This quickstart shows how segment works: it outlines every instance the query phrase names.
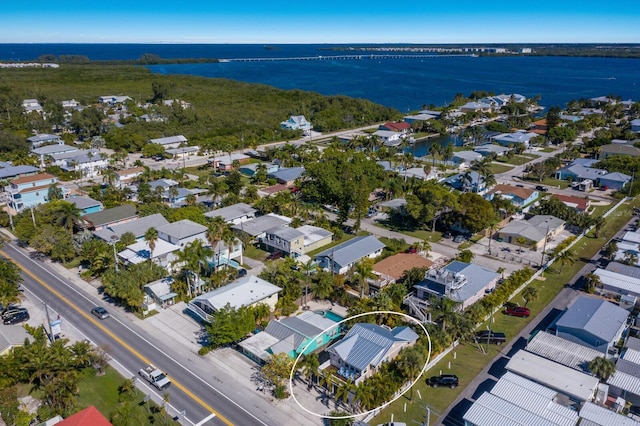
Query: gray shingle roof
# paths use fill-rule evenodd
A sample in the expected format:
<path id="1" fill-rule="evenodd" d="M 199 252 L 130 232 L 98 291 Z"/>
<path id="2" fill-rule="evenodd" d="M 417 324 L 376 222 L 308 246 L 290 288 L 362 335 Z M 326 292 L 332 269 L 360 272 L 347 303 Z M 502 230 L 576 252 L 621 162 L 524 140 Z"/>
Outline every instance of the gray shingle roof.
<path id="1" fill-rule="evenodd" d="M 157 230 L 158 232 L 162 232 L 175 238 L 179 240 L 193 236 L 207 231 L 207 227 L 192 221 L 188 219 L 184 219 L 176 222 L 170 223 L 166 225 L 158 227 Z"/>
<path id="2" fill-rule="evenodd" d="M 129 204 L 125 204 L 120 206 L 107 209 L 99 212 L 88 214 L 83 216 L 83 219 L 91 223 L 95 227 L 103 226 L 103 225 L 116 222 L 122 220 L 133 218 L 137 216 L 136 210 L 136 206 Z"/>
<path id="3" fill-rule="evenodd" d="M 352 239 L 327 250 L 323 251 L 315 256 L 315 258 L 332 258 L 334 262 L 342 267 L 346 266 L 385 247 L 385 245 L 373 236 L 361 236 Z"/>
<path id="4" fill-rule="evenodd" d="M 127 232 L 131 232 L 136 238 L 140 238 L 144 236 L 148 229 L 153 228 L 157 229 L 169 223 L 160 213 L 155 214 L 137 219 L 130 222 L 112 226 L 107 229 L 100 230 L 95 232 L 94 235 L 107 241 L 111 241 L 111 236 L 114 235 L 119 238 Z"/>
<path id="5" fill-rule="evenodd" d="M 556 323 L 557 328 L 561 327 L 584 330 L 600 339 L 604 342 L 610 342 L 617 334 L 621 326 L 626 323 L 629 312 L 611 303 L 604 300 L 591 297 L 582 296 L 577 298 L 571 306 L 569 306 Z"/>
<path id="6" fill-rule="evenodd" d="M 268 177 L 273 178 L 285 182 L 289 182 L 293 181 L 301 176 L 304 171 L 304 167 L 295 167 L 291 168 L 281 168 L 277 171 L 268 174 Z"/>
<path id="7" fill-rule="evenodd" d="M 246 233 L 254 237 L 260 235 L 270 229 L 280 227 L 288 226 L 291 220 L 287 220 L 282 217 L 275 215 L 269 214 L 267 215 L 261 216 L 242 223 L 237 225 L 233 225 L 232 229 L 238 230 Z"/>
<path id="8" fill-rule="evenodd" d="M 300 237 L 303 237 L 305 234 L 296 229 L 288 227 L 277 227 L 275 228 L 269 229 L 265 231 L 267 234 L 271 234 L 276 236 L 286 241 L 291 241 Z"/>
<path id="9" fill-rule="evenodd" d="M 30 173 L 34 173 L 39 172 L 39 169 L 32 166 L 20 165 L 18 166 L 14 166 L 4 167 L 0 168 L 0 179 L 12 178 L 16 176 L 25 174 Z"/>
<path id="10" fill-rule="evenodd" d="M 225 221 L 230 222 L 236 219 L 246 215 L 254 215 L 258 211 L 246 203 L 238 203 L 236 204 L 218 209 L 205 213 L 205 216 L 210 217 L 214 217 L 221 216 Z"/>
<path id="11" fill-rule="evenodd" d="M 68 200 L 65 200 L 75 205 L 79 209 L 85 209 L 91 207 L 102 205 L 102 203 L 89 197 L 80 196 L 77 196 L 66 199 Z"/>

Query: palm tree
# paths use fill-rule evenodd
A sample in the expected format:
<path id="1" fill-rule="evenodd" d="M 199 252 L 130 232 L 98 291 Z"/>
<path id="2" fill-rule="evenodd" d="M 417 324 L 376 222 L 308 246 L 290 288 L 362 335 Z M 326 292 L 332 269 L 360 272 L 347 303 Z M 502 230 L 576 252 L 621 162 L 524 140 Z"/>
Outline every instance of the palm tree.
<path id="1" fill-rule="evenodd" d="M 0 304 L 6 307 L 8 304 L 18 302 L 20 301 L 19 296 L 20 295 L 19 286 L 22 281 L 21 271 L 17 265 L 8 259 L 0 259 Z"/>
<path id="2" fill-rule="evenodd" d="M 152 261 L 153 257 L 153 251 L 155 250 L 157 239 L 158 241 L 158 232 L 155 228 L 151 227 L 145 232 L 144 239 L 147 243 L 150 251 L 149 262 L 150 260 L 150 267 L 153 263 Z"/>
<path id="3" fill-rule="evenodd" d="M 216 252 L 215 251 L 219 243 L 223 239 L 225 227 L 227 229 L 227 225 L 223 218 L 219 216 L 215 216 L 209 223 L 205 236 L 210 245 L 212 251 Z M 215 271 L 221 262 L 219 258 L 214 262 L 215 266 Z M 220 255 L 220 250 L 218 250 L 218 258 Z"/>
<path id="4" fill-rule="evenodd" d="M 575 263 L 576 259 L 575 254 L 572 250 L 568 249 L 566 249 L 560 254 L 557 257 L 560 262 L 561 266 L 561 270 L 564 266 L 568 265 L 571 266 Z M 560 272 L 559 270 L 558 273 Z"/>
<path id="5" fill-rule="evenodd" d="M 323 374 L 320 380 L 320 385 L 324 387 L 325 389 L 324 394 L 325 392 L 325 398 L 328 398 L 328 393 L 332 393 L 332 389 L 334 380 L 334 376 L 332 371 L 328 371 L 326 370 L 321 374 Z"/>
<path id="6" fill-rule="evenodd" d="M 320 365 L 318 355 L 317 353 L 311 353 L 303 356 L 302 363 L 303 373 L 307 381 L 307 386 L 309 390 L 313 385 L 313 377 L 318 375 L 318 370 Z"/>
<path id="7" fill-rule="evenodd" d="M 587 273 L 584 277 L 585 281 L 585 288 L 588 293 L 594 293 L 596 288 L 600 287 L 602 284 L 602 280 L 601 282 L 600 276 L 592 272 L 588 274 Z"/>
<path id="8" fill-rule="evenodd" d="M 425 358 L 423 353 L 414 346 L 401 351 L 400 358 L 397 364 L 399 368 L 408 379 L 413 382 L 425 366 Z M 414 386 L 412 386 L 409 400 L 413 400 L 413 390 Z"/>
<path id="9" fill-rule="evenodd" d="M 175 186 L 171 186 L 168 190 L 168 194 L 169 200 L 171 207 L 174 207 L 175 200 L 177 197 L 179 193 L 178 188 Z"/>
<path id="10" fill-rule="evenodd" d="M 594 236 L 599 239 L 600 233 L 605 223 L 605 219 L 601 216 L 595 218 L 593 222 L 594 228 Z"/>
<path id="11" fill-rule="evenodd" d="M 73 235 L 73 229 L 75 224 L 79 221 L 80 217 L 80 210 L 73 204 L 69 202 L 64 201 L 59 203 L 59 207 L 57 210 L 58 214 L 57 219 L 57 225 L 67 228 L 71 235 Z"/>
<path id="12" fill-rule="evenodd" d="M 438 321 L 442 324 L 443 331 L 446 331 L 447 325 L 458 312 L 458 308 L 459 302 L 457 302 L 445 297 L 442 297 L 439 302 L 434 312 L 433 312 Z"/>
<path id="13" fill-rule="evenodd" d="M 373 260 L 368 258 L 357 262 L 354 267 L 354 282 L 357 283 L 360 290 L 360 298 L 364 298 L 365 294 L 369 293 L 367 280 L 375 277 L 375 274 L 373 272 Z"/>
<path id="14" fill-rule="evenodd" d="M 317 269 L 317 264 L 312 260 L 314 259 L 310 259 L 309 261 L 302 266 L 302 271 L 305 275 L 306 278 L 305 283 L 305 307 L 308 307 L 307 302 L 308 295 L 309 289 L 309 277 L 311 273 L 316 271 Z"/>
<path id="15" fill-rule="evenodd" d="M 119 177 L 115 170 L 111 168 L 106 168 L 102 173 L 103 178 L 103 182 L 105 182 L 109 184 L 109 185 L 113 187 L 117 182 Z"/>
<path id="16" fill-rule="evenodd" d="M 618 248 L 617 244 L 615 241 L 611 241 L 604 247 L 603 252 L 604 256 L 610 261 L 614 259 L 616 254 L 617 254 Z"/>
<path id="17" fill-rule="evenodd" d="M 315 298 L 320 299 L 328 299 L 333 294 L 334 290 L 334 282 L 331 273 L 324 271 L 319 271 L 315 277 L 315 283 L 313 286 L 313 293 Z"/>
<path id="18" fill-rule="evenodd" d="M 527 306 L 529 302 L 535 301 L 538 297 L 538 293 L 536 288 L 531 286 L 527 286 L 522 292 L 522 298 L 523 298 L 525 302 L 525 306 Z"/>
<path id="19" fill-rule="evenodd" d="M 588 363 L 588 369 L 602 381 L 605 382 L 611 375 L 615 373 L 616 369 L 615 364 L 611 360 L 604 357 L 597 357 Z"/>

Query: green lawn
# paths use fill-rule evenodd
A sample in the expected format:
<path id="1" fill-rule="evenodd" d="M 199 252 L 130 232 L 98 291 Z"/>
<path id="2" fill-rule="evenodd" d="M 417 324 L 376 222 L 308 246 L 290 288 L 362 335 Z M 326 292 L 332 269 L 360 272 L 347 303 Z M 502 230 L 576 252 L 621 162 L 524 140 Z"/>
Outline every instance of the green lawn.
<path id="1" fill-rule="evenodd" d="M 409 392 L 382 411 L 371 423 L 377 424 L 389 421 L 393 412 L 395 421 L 403 421 L 409 424 L 412 420 L 425 421 L 425 401 L 432 407 L 431 424 L 435 424 L 439 419 L 439 415 L 443 414 L 463 390 L 465 385 L 481 372 L 483 368 L 499 354 L 503 346 L 489 345 L 489 352 L 485 354 L 486 345 L 482 345 L 482 350 L 475 344 L 463 343 L 426 373 L 415 385 L 413 402 L 409 400 Z M 591 234 L 577 243 L 573 248 L 577 261 L 572 265 L 561 265 L 557 262 L 539 279 L 530 284 L 538 290 L 538 298 L 527 305 L 533 314 L 530 318 L 524 318 L 506 316 L 499 312 L 494 315 L 492 329 L 506 333 L 507 339 L 511 339 L 530 322 L 535 320 L 535 316 L 550 303 L 564 286 L 601 248 L 615 232 L 624 226 L 631 216 L 633 207 L 640 205 L 639 201 L 635 200 L 631 203 L 624 204 L 608 217 L 598 239 Z M 439 375 L 441 370 L 443 374 L 452 373 L 459 376 L 461 387 L 454 389 L 443 388 L 431 389 L 426 384 L 425 379 L 433 375 Z M 519 304 L 525 304 L 518 294 L 512 301 Z M 484 323 L 480 328 L 487 328 Z M 403 410 L 406 403 L 406 412 Z M 418 390 L 422 397 L 418 396 Z"/>
<path id="2" fill-rule="evenodd" d="M 514 156 L 510 158 L 504 157 L 504 156 L 497 159 L 496 161 L 517 166 L 517 165 L 521 165 L 527 163 L 533 159 L 537 158 L 539 156 L 531 154 L 526 155 L 522 154 L 524 155 L 514 155 Z"/>
<path id="3" fill-rule="evenodd" d="M 201 176 L 208 176 L 212 175 L 214 171 L 214 167 L 206 167 L 194 166 L 190 166 L 192 167 L 188 167 L 184 168 L 185 173 L 193 175 L 200 177 Z"/>
<path id="4" fill-rule="evenodd" d="M 422 240 L 426 240 L 430 242 L 437 242 L 442 239 L 442 233 L 437 231 L 433 232 L 425 230 L 411 230 L 393 229 L 382 225 L 376 222 L 376 226 L 386 229 L 391 229 L 392 231 L 401 233 Z"/>
<path id="5" fill-rule="evenodd" d="M 243 255 L 255 260 L 264 261 L 269 254 L 269 253 L 256 247 L 253 245 L 248 245 L 245 249 Z"/>
<path id="6" fill-rule="evenodd" d="M 553 152 L 557 150 L 557 148 L 553 147 L 549 147 L 541 149 L 542 152 L 549 153 Z"/>
<path id="7" fill-rule="evenodd" d="M 79 385 L 79 393 L 77 399 L 77 404 L 79 408 L 85 408 L 90 405 L 94 405 L 108 420 L 117 411 L 119 394 L 118 389 L 125 379 L 111 367 L 108 367 L 105 374 L 101 376 L 96 376 L 93 369 L 85 369 L 82 373 L 81 379 Z M 132 409 L 129 413 L 129 417 L 133 420 L 130 424 L 163 424 L 174 423 L 168 415 L 167 422 L 163 421 L 162 416 L 157 413 L 158 409 L 157 405 L 151 401 L 146 404 L 143 401 L 145 394 L 138 390 Z"/>
<path id="8" fill-rule="evenodd" d="M 495 175 L 496 174 L 504 173 L 509 171 L 513 169 L 513 167 L 507 165 L 501 164 L 491 163 L 489 167 L 491 172 Z"/>

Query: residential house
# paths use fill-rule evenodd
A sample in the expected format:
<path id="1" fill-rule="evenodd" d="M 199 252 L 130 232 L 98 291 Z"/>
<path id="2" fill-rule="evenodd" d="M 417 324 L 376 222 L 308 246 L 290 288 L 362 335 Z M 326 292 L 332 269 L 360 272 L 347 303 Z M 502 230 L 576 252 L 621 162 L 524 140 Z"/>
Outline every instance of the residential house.
<path id="1" fill-rule="evenodd" d="M 615 155 L 625 155 L 635 157 L 640 157 L 640 149 L 632 145 L 624 144 L 611 144 L 600 146 L 598 154 L 598 159 L 601 160 L 608 158 Z"/>
<path id="2" fill-rule="evenodd" d="M 90 406 L 78 412 L 55 424 L 58 426 L 112 426 L 105 416 L 101 414 L 99 410 L 91 404 Z M 48 423 L 44 423 L 48 426 Z"/>
<path id="3" fill-rule="evenodd" d="M 315 352 L 322 348 L 340 336 L 341 328 L 336 320 L 324 314 L 310 311 L 305 311 L 299 315 L 270 321 L 265 330 L 239 343 L 242 353 L 259 364 L 265 364 L 273 354 L 285 353 L 294 360 L 301 354 L 307 354 Z"/>
<path id="4" fill-rule="evenodd" d="M 498 238 L 508 243 L 529 246 L 537 250 L 543 247 L 547 240 L 552 238 L 560 233 L 564 229 L 565 221 L 550 215 L 537 215 L 525 220 L 515 220 L 509 223 L 498 231 Z M 522 239 L 523 243 L 519 243 L 520 239 Z"/>
<path id="5" fill-rule="evenodd" d="M 374 293 L 388 285 L 401 281 L 407 271 L 416 268 L 422 268 L 427 270 L 434 266 L 434 262 L 421 255 L 413 253 L 398 253 L 382 260 L 373 265 L 373 273 L 378 277 L 368 284 Z"/>
<path id="6" fill-rule="evenodd" d="M 145 294 L 145 300 L 144 304 L 147 312 L 153 310 L 158 311 L 157 307 L 165 308 L 174 304 L 175 303 L 175 299 L 178 295 L 172 291 L 172 286 L 174 282 L 173 277 L 166 277 L 143 286 Z"/>
<path id="7" fill-rule="evenodd" d="M 398 132 L 386 130 L 378 130 L 372 134 L 376 137 L 382 142 L 382 144 L 388 147 L 392 147 L 399 146 L 401 143 L 402 138 L 402 134 Z"/>
<path id="8" fill-rule="evenodd" d="M 211 218 L 218 217 L 222 217 L 226 223 L 237 225 L 255 218 L 257 210 L 245 203 L 239 203 L 211 211 L 205 213 L 205 216 Z"/>
<path id="9" fill-rule="evenodd" d="M 304 115 L 292 115 L 289 119 L 280 123 L 281 129 L 298 130 L 303 130 L 305 133 L 310 131 L 312 127 L 311 123 L 307 121 Z"/>
<path id="10" fill-rule="evenodd" d="M 564 114 L 560 114 L 560 119 L 567 122 L 574 123 L 575 123 L 583 119 L 583 117 L 579 115 Z"/>
<path id="11" fill-rule="evenodd" d="M 415 122 L 425 122 L 432 119 L 436 119 L 439 115 L 437 116 L 433 114 L 424 112 L 419 112 L 418 114 L 408 115 L 403 117 L 403 120 L 407 123 L 411 125 Z"/>
<path id="12" fill-rule="evenodd" d="M 622 190 L 632 179 L 632 177 L 623 173 L 616 172 L 612 172 L 604 175 L 599 178 L 598 183 L 600 187 L 608 189 L 617 190 Z"/>
<path id="13" fill-rule="evenodd" d="M 549 328 L 558 336 L 597 350 L 602 353 L 612 355 L 617 353 L 615 347 L 626 328 L 629 312 L 624 309 L 605 300 L 587 296 L 579 296 L 574 301 Z"/>
<path id="14" fill-rule="evenodd" d="M 296 258 L 304 254 L 304 234 L 296 229 L 288 227 L 276 227 L 265 231 L 265 236 L 262 240 L 262 243 L 266 250 L 270 252 L 277 252 Z"/>
<path id="15" fill-rule="evenodd" d="M 121 189 L 126 186 L 134 182 L 139 176 L 143 174 L 145 170 L 144 167 L 136 167 L 130 168 L 115 171 L 117 181 L 116 179 L 115 186 Z"/>
<path id="16" fill-rule="evenodd" d="M 612 397 L 621 397 L 626 401 L 634 405 L 640 405 L 640 351 L 627 347 L 623 351 L 621 357 L 617 359 L 615 372 L 606 380 L 609 387 L 609 392 Z"/>
<path id="17" fill-rule="evenodd" d="M 201 240 L 206 246 L 207 244 L 206 235 L 207 227 L 187 219 L 182 220 L 166 224 L 157 228 L 158 238 L 162 239 L 182 248 L 186 245 L 196 240 Z"/>
<path id="18" fill-rule="evenodd" d="M 152 192 L 161 193 L 163 201 L 170 203 L 173 206 L 185 202 L 188 196 L 194 194 L 194 191 L 185 188 L 179 187 L 179 183 L 170 179 L 160 179 L 149 182 Z"/>
<path id="19" fill-rule="evenodd" d="M 547 120 L 548 119 L 544 118 L 532 122 L 530 126 L 531 133 L 532 132 L 541 135 L 546 135 L 548 129 Z"/>
<path id="20" fill-rule="evenodd" d="M 557 199 L 567 206 L 575 209 L 578 213 L 582 213 L 587 212 L 590 206 L 590 199 L 587 197 L 577 197 L 558 194 L 552 194 L 552 198 Z"/>
<path id="21" fill-rule="evenodd" d="M 453 153 L 452 162 L 460 168 L 469 168 L 473 163 L 482 159 L 482 154 L 472 151 L 459 151 Z"/>
<path id="22" fill-rule="evenodd" d="M 323 228 L 310 225 L 304 225 L 295 229 L 303 233 L 303 252 L 306 254 L 324 246 L 332 242 L 333 232 L 327 230 Z"/>
<path id="23" fill-rule="evenodd" d="M 42 146 L 38 148 L 32 148 L 31 153 L 37 156 L 39 160 L 41 167 L 43 167 L 52 160 L 54 155 L 74 152 L 78 153 L 79 149 L 75 147 L 66 145 L 48 145 Z"/>
<path id="24" fill-rule="evenodd" d="M 464 113 L 472 112 L 479 113 L 490 113 L 495 106 L 490 103 L 475 101 L 471 101 L 459 107 L 459 110 Z"/>
<path id="25" fill-rule="evenodd" d="M 485 199 L 492 200 L 497 195 L 504 199 L 508 199 L 512 204 L 518 207 L 524 207 L 534 202 L 539 197 L 539 192 L 533 189 L 502 184 L 498 184 L 485 194 Z"/>
<path id="26" fill-rule="evenodd" d="M 183 147 L 165 149 L 165 154 L 169 156 L 174 159 L 180 159 L 184 160 L 195 155 L 199 152 L 200 148 L 197 146 L 181 146 Z"/>
<path id="27" fill-rule="evenodd" d="M 574 426 L 579 422 L 579 417 L 575 410 L 562 404 L 557 391 L 511 372 L 507 371 L 497 382 L 490 391 L 483 392 L 475 401 L 463 416 L 464 426 L 527 425 Z"/>
<path id="28" fill-rule="evenodd" d="M 593 400 L 598 389 L 599 381 L 597 377 L 584 373 L 557 363 L 524 350 L 520 350 L 512 355 L 505 367 L 507 371 L 549 388 L 557 392 L 572 401 L 580 403 Z"/>
<path id="29" fill-rule="evenodd" d="M 617 250 L 614 256 L 614 260 L 619 262 L 623 262 L 635 265 L 640 267 L 640 249 L 638 243 L 623 240 L 618 242 L 617 243 Z"/>
<path id="30" fill-rule="evenodd" d="M 75 109 L 81 106 L 81 104 L 77 101 L 74 99 L 70 99 L 72 100 L 65 100 L 61 101 L 61 104 L 62 108 L 66 110 Z"/>
<path id="31" fill-rule="evenodd" d="M 233 170 L 234 166 L 234 161 L 241 165 L 248 163 L 251 157 L 245 154 L 241 153 L 230 153 L 227 155 L 220 155 L 209 159 L 208 162 L 209 165 L 221 171 L 229 171 Z"/>
<path id="32" fill-rule="evenodd" d="M 406 122 L 387 122 L 379 126 L 379 130 L 391 131 L 402 134 L 406 134 L 410 133 L 411 129 L 411 125 Z"/>
<path id="33" fill-rule="evenodd" d="M 602 357 L 602 353 L 596 350 L 541 330 L 537 330 L 532 335 L 526 345 L 525 350 L 529 352 L 550 360 L 570 368 L 586 373 L 591 373 L 588 367 L 589 362 L 598 357 Z"/>
<path id="34" fill-rule="evenodd" d="M 640 276 L 636 271 L 640 271 L 640 269 L 634 266 L 626 265 L 615 262 L 610 262 L 606 269 L 598 268 L 592 273 L 599 277 L 600 283 L 595 290 L 597 294 L 614 299 L 624 296 L 630 296 L 636 300 L 635 304 L 640 306 Z M 637 276 L 629 275 L 629 271 Z"/>
<path id="35" fill-rule="evenodd" d="M 25 113 L 35 112 L 39 113 L 43 113 L 43 109 L 41 105 L 37 99 L 24 99 L 22 105 Z"/>
<path id="36" fill-rule="evenodd" d="M 5 325 L 0 328 L 0 358 L 8 354 L 14 347 L 24 346 L 25 340 L 30 341 L 34 338 L 28 333 L 24 327 L 17 325 Z"/>
<path id="37" fill-rule="evenodd" d="M 123 250 L 118 253 L 118 256 L 125 265 L 138 264 L 150 261 L 170 271 L 173 269 L 172 263 L 176 258 L 175 252 L 179 251 L 180 247 L 161 239 L 155 240 L 155 246 L 152 251 L 148 241 L 142 239 L 128 246 Z"/>
<path id="38" fill-rule="evenodd" d="M 337 374 L 347 380 L 351 379 L 356 385 L 377 372 L 383 363 L 391 361 L 397 357 L 401 350 L 414 345 L 419 336 L 409 327 L 401 326 L 390 329 L 386 327 L 368 323 L 357 323 L 349 331 L 342 340 L 332 345 L 327 351 L 330 356 L 330 365 L 337 369 Z"/>
<path id="39" fill-rule="evenodd" d="M 38 148 L 44 145 L 64 145 L 64 141 L 62 139 L 59 135 L 47 134 L 37 134 L 37 135 L 27 138 L 31 149 Z"/>
<path id="40" fill-rule="evenodd" d="M 396 198 L 392 199 L 378 203 L 376 207 L 380 212 L 384 212 L 391 213 L 395 211 L 399 212 L 403 212 L 405 208 L 407 203 L 405 198 Z"/>
<path id="41" fill-rule="evenodd" d="M 631 131 L 636 133 L 640 132 L 640 119 L 635 119 L 630 122 L 631 127 Z"/>
<path id="42" fill-rule="evenodd" d="M 94 236 L 108 242 L 113 242 L 114 240 L 118 240 L 126 233 L 132 233 L 137 240 L 143 239 L 147 231 L 151 228 L 157 229 L 170 223 L 159 213 L 138 218 L 113 225 L 104 226 L 99 230 L 94 231 Z M 104 212 L 94 213 L 96 215 Z"/>
<path id="43" fill-rule="evenodd" d="M 123 204 L 123 205 L 84 215 L 81 218 L 86 228 L 95 231 L 99 231 L 105 228 L 107 228 L 132 221 L 138 218 L 136 206 L 131 204 Z"/>
<path id="44" fill-rule="evenodd" d="M 471 192 L 479 194 L 483 194 L 487 190 L 485 178 L 476 171 L 466 171 L 466 172 L 457 174 L 444 179 L 440 181 L 462 192 Z"/>
<path id="45" fill-rule="evenodd" d="M 293 219 L 287 217 L 271 213 L 266 215 L 257 217 L 250 220 L 241 222 L 238 224 L 232 225 L 232 229 L 238 232 L 246 234 L 254 241 L 261 243 L 265 239 L 267 230 L 272 230 L 277 227 L 288 227 L 292 220 Z"/>
<path id="46" fill-rule="evenodd" d="M 496 135 L 491 138 L 492 141 L 504 146 L 509 146 L 521 144 L 528 148 L 530 141 L 535 137 L 539 135 L 537 133 L 531 132 L 518 131 L 513 133 L 504 133 Z"/>
<path id="47" fill-rule="evenodd" d="M 488 156 L 491 154 L 495 154 L 498 158 L 504 155 L 511 150 L 510 148 L 500 145 L 489 143 L 485 144 L 475 147 L 474 150 L 475 152 L 480 154 L 484 157 Z"/>
<path id="48" fill-rule="evenodd" d="M 276 179 L 277 182 L 288 187 L 292 187 L 295 183 L 296 180 L 302 176 L 305 170 L 304 167 L 298 167 L 286 168 L 282 167 L 276 171 L 267 174 L 268 178 Z"/>
<path id="49" fill-rule="evenodd" d="M 401 166 L 399 172 L 400 177 L 402 177 L 406 179 L 414 177 L 419 179 L 426 180 L 436 180 L 440 178 L 439 170 L 434 169 L 430 170 L 429 174 L 425 173 L 424 167 L 415 167 L 404 170 L 403 171 Z"/>
<path id="50" fill-rule="evenodd" d="M 619 406 L 617 402 L 611 403 L 607 401 L 607 405 L 600 405 L 590 402 L 585 402 L 580 409 L 578 413 L 580 418 L 580 426 L 640 426 L 640 422 L 637 421 L 625 415 L 621 412 L 624 407 Z M 608 405 L 612 405 L 611 409 Z"/>
<path id="51" fill-rule="evenodd" d="M 77 209 L 81 211 L 81 215 L 85 215 L 102 211 L 103 209 L 103 204 L 99 201 L 93 199 L 89 197 L 81 196 L 73 196 L 65 200 L 75 205 Z"/>
<path id="52" fill-rule="evenodd" d="M 366 258 L 374 258 L 380 256 L 385 245 L 373 236 L 360 236 L 349 240 L 315 255 L 315 259 L 321 268 L 339 274 L 344 274 L 350 269 L 359 261 Z"/>
<path id="53" fill-rule="evenodd" d="M 132 99 L 128 96 L 106 95 L 104 96 L 100 96 L 98 100 L 100 104 L 104 105 L 102 106 L 112 107 L 119 104 L 122 104 Z"/>
<path id="54" fill-rule="evenodd" d="M 69 190 L 61 185 L 58 181 L 57 177 L 44 173 L 16 178 L 10 181 L 10 185 L 4 187 L 4 189 L 8 196 L 8 203 L 9 207 L 19 212 L 26 209 L 45 203 L 49 201 L 49 189 L 53 186 L 60 188 L 63 194 L 63 199 L 69 196 Z"/>
<path id="55" fill-rule="evenodd" d="M 437 270 L 431 269 L 426 273 L 424 280 L 414 286 L 416 293 L 416 297 L 422 300 L 434 299 L 439 300 L 444 297 L 459 303 L 462 310 L 466 308 L 479 300 L 496 287 L 500 274 L 486 268 L 473 264 L 462 262 L 456 260 Z"/>
<path id="56" fill-rule="evenodd" d="M 577 182 L 581 182 L 585 180 L 590 180 L 595 182 L 602 176 L 607 174 L 608 172 L 603 169 L 588 167 L 581 164 L 576 164 L 575 162 L 567 166 L 562 168 L 556 172 L 556 179 L 573 181 Z"/>
<path id="57" fill-rule="evenodd" d="M 178 135 L 174 136 L 166 137 L 151 139 L 147 142 L 162 146 L 166 149 L 177 148 L 184 144 L 188 142 L 187 138 L 182 135 Z"/>
<path id="58" fill-rule="evenodd" d="M 104 169 L 109 165 L 107 154 L 100 153 L 97 149 L 90 149 L 88 150 L 81 150 L 59 153 L 50 155 L 51 165 L 58 166 L 64 170 L 73 173 L 76 178 L 81 177 L 95 177 Z"/>
<path id="59" fill-rule="evenodd" d="M 40 170 L 39 168 L 31 166 L 22 165 L 14 166 L 9 163 L 5 162 L 0 162 L 0 180 L 11 180 L 15 178 L 28 176 L 37 174 Z"/>
<path id="60" fill-rule="evenodd" d="M 196 297 L 188 303 L 187 309 L 201 319 L 207 322 L 211 322 L 211 317 L 216 311 L 224 308 L 227 306 L 236 309 L 246 306 L 255 306 L 259 304 L 266 304 L 272 312 L 274 310 L 278 299 L 278 293 L 283 289 L 258 277 L 251 275 L 246 275 L 231 283 Z"/>

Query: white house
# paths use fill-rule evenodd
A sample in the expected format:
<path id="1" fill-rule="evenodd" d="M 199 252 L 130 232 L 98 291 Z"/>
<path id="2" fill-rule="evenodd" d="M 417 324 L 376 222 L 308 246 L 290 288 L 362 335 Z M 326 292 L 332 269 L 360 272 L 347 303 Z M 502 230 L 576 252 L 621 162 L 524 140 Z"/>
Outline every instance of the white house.
<path id="1" fill-rule="evenodd" d="M 304 115 L 295 115 L 297 116 L 292 116 L 287 120 L 280 123 L 282 129 L 298 130 L 302 130 L 306 132 L 310 131 L 312 127 L 310 122 L 307 121 Z"/>
<path id="2" fill-rule="evenodd" d="M 187 144 L 187 138 L 182 135 L 178 135 L 176 136 L 164 137 L 160 138 L 150 139 L 149 142 L 155 144 L 163 146 L 166 149 L 177 148 L 183 144 Z"/>

